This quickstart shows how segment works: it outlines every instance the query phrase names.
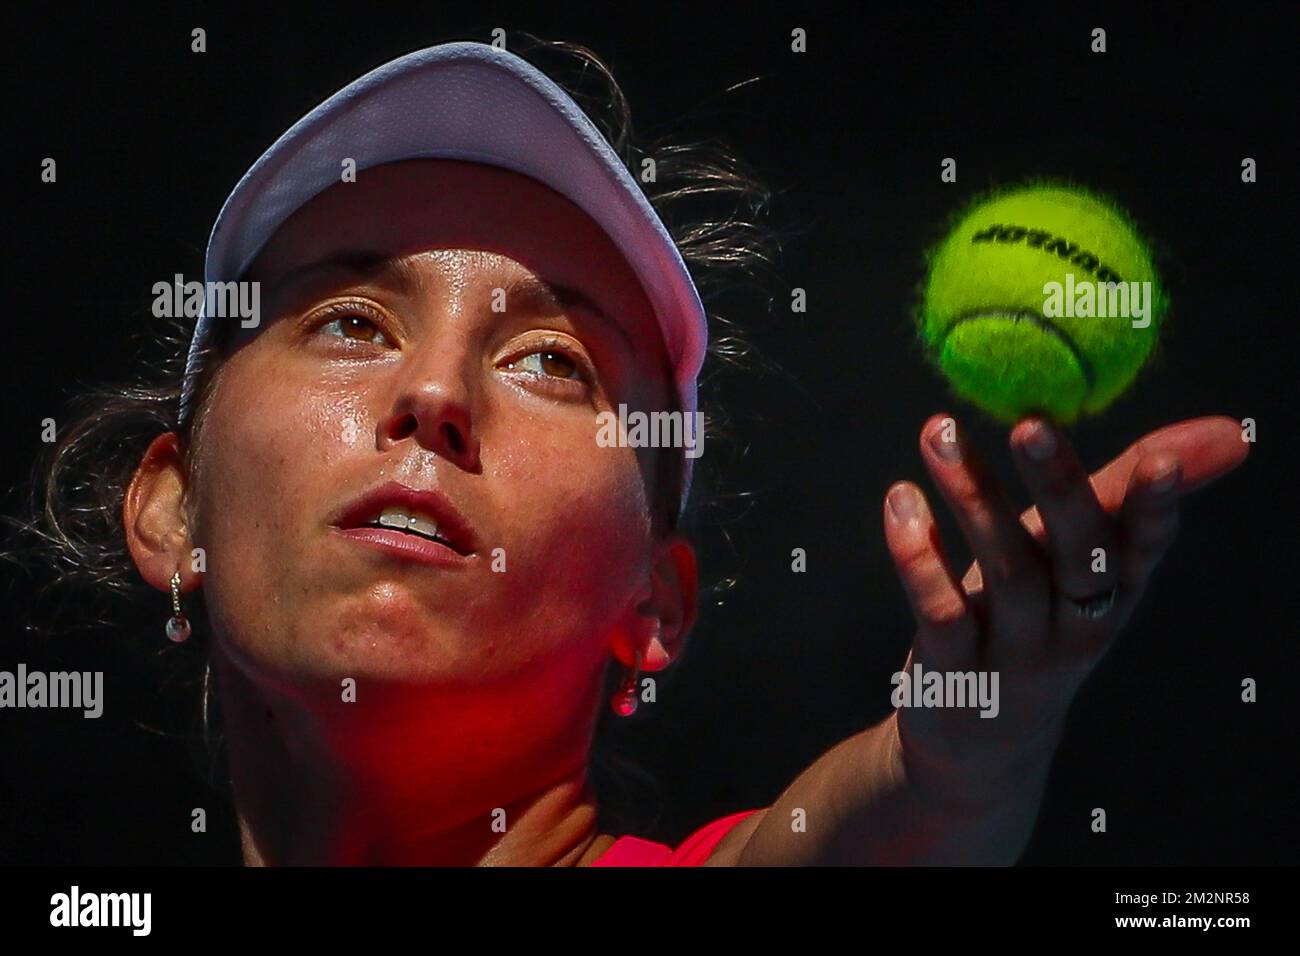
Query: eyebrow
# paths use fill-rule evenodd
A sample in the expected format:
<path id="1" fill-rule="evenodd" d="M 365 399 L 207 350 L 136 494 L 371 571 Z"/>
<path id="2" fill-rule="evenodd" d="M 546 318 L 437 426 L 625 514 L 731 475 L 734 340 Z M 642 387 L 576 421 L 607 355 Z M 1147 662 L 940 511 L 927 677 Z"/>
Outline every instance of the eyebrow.
<path id="1" fill-rule="evenodd" d="M 316 275 L 327 275 L 339 272 L 351 273 L 357 278 L 383 281 L 398 287 L 409 287 L 418 283 L 406 262 L 386 254 L 362 250 L 345 250 L 316 261 L 303 264 L 287 271 L 270 282 L 268 296 L 273 296 L 283 288 Z M 507 302 L 523 301 L 524 306 L 540 311 L 561 311 L 566 308 L 580 308 L 596 316 L 620 336 L 634 356 L 637 348 L 626 328 L 587 294 L 575 287 L 528 274 L 515 279 L 503 286 Z"/>
<path id="2" fill-rule="evenodd" d="M 414 285 L 413 278 L 404 262 L 385 254 L 361 250 L 345 250 L 315 261 L 300 265 L 276 277 L 269 284 L 269 294 L 273 295 L 285 287 L 317 275 L 328 275 L 340 272 L 350 273 L 357 278 L 383 280 L 397 286 Z"/>
<path id="3" fill-rule="evenodd" d="M 547 311 L 559 311 L 564 308 L 580 308 L 598 317 L 624 340 L 632 354 L 636 355 L 636 348 L 628 332 L 620 321 L 611 316 L 587 294 L 572 286 L 539 278 L 532 275 L 525 275 L 504 286 L 506 300 L 511 303 L 522 299 L 526 307 Z"/>

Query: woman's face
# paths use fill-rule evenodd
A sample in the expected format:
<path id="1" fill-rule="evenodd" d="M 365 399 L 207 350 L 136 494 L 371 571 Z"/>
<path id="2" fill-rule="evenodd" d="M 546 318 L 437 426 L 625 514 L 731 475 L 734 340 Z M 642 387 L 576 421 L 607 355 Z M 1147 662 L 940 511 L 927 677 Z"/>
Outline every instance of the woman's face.
<path id="1" fill-rule="evenodd" d="M 632 271 L 603 231 L 574 204 L 528 178 L 501 169 L 447 160 L 416 160 L 373 168 L 315 198 L 284 223 L 246 277 L 261 282 L 262 325 L 224 362 L 196 436 L 186 501 L 195 545 L 206 549 L 205 598 L 223 648 L 246 673 L 292 694 L 316 685 L 337 696 L 341 677 L 486 690 L 525 678 L 560 693 L 594 679 L 608 660 L 612 638 L 634 627 L 638 604 L 649 596 L 655 550 L 650 517 L 654 465 L 647 452 L 597 444 L 598 412 L 671 408 L 669 374 L 653 311 Z M 455 548 L 363 524 L 379 516 L 376 500 L 363 497 L 390 482 L 443 497 L 395 506 L 398 513 L 434 518 Z M 463 516 L 463 529 L 437 511 L 445 505 Z"/>

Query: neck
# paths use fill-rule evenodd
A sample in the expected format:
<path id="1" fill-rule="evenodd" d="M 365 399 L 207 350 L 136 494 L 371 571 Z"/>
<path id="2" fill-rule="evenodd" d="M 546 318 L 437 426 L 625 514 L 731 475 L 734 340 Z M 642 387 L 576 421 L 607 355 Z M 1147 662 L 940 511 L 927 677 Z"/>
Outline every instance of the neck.
<path id="1" fill-rule="evenodd" d="M 331 703 L 282 696 L 256 684 L 219 652 L 213 654 L 244 860 L 248 866 L 281 865 L 585 865 L 600 855 L 613 839 L 598 832 L 596 800 L 587 776 L 586 761 L 594 721 L 591 714 L 521 722 L 520 714 L 537 713 L 528 707 L 487 706 L 442 691 L 434 699 L 419 690 L 367 687 L 366 703 L 339 703 L 336 689 Z"/>

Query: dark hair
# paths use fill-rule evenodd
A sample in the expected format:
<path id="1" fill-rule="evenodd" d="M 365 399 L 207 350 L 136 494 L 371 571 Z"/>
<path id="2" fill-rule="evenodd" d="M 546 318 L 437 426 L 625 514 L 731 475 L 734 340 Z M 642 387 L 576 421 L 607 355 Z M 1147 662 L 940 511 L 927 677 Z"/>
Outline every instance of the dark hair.
<path id="1" fill-rule="evenodd" d="M 141 370 L 130 384 L 95 387 L 71 403 L 72 421 L 36 463 L 25 517 L 7 520 L 16 540 L 0 556 L 31 575 L 43 569 L 49 576 L 37 589 L 35 608 L 46 596 L 73 597 L 40 607 L 41 631 L 120 625 L 123 613 L 142 618 L 140 633 L 131 635 L 142 651 L 158 629 L 160 596 L 142 582 L 126 547 L 121 511 L 124 494 L 148 444 L 161 433 L 176 431 L 187 453 L 202 424 L 223 345 L 218 339 L 206 349 L 191 420 L 178 422 L 180 388 L 194 320 L 152 321 L 142 348 Z M 518 34 L 524 41 L 513 49 L 555 79 L 581 105 L 637 180 L 643 159 L 653 158 L 657 176 L 642 187 L 676 242 L 706 305 L 724 290 L 763 283 L 780 249 L 775 234 L 760 224 L 773 194 L 757 175 L 724 146 L 715 142 L 638 142 L 633 136 L 630 108 L 609 68 L 596 54 L 581 45 Z M 201 588 L 186 595 L 186 610 L 195 631 L 190 641 L 165 651 L 178 668 L 172 679 L 198 694 L 199 737 L 210 783 L 226 787 L 214 778 L 220 755 L 216 701 L 207 656 L 209 635 Z M 646 774 L 618 754 L 607 706 L 593 743 L 591 773 L 600 801 L 603 827 L 620 831 L 645 828 L 645 796 L 624 800 L 637 780 L 658 791 Z M 710 368 L 756 371 L 767 367 L 734 323 L 710 309 L 711 335 L 700 397 L 710 448 L 727 434 L 711 396 L 717 384 Z M 716 472 L 700 458 L 689 506 L 679 519 L 680 470 L 674 449 L 663 449 L 672 459 L 658 461 L 655 528 L 700 533 Z M 612 694 L 621 673 L 614 661 L 606 674 L 606 694 Z M 704 592 L 725 590 L 733 581 L 723 576 Z"/>

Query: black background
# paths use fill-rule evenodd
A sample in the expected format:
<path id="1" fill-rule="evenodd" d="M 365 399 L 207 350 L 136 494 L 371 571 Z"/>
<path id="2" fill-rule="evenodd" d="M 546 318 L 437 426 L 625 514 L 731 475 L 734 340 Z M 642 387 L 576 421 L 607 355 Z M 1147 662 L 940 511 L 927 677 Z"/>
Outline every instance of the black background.
<path id="1" fill-rule="evenodd" d="M 198 273 L 211 220 L 238 176 L 294 120 L 347 81 L 404 52 L 450 39 L 489 39 L 493 26 L 586 43 L 613 66 L 640 130 L 724 138 L 780 188 L 773 222 L 788 234 L 781 281 L 808 290 L 808 314 L 791 315 L 784 288 L 738 317 L 784 374 L 738 381 L 724 397 L 748 451 L 724 476 L 727 490 L 754 493 L 748 510 L 728 527 L 735 554 L 714 556 L 739 582 L 697 627 L 689 653 L 653 709 L 623 730 L 626 751 L 660 777 L 668 803 L 649 837 L 671 842 L 716 815 L 770 802 L 805 766 L 840 739 L 888 714 L 889 675 L 902 663 L 913 626 L 884 544 L 880 502 L 890 482 L 907 477 L 930 489 L 915 443 L 927 415 L 951 409 L 1024 505 L 1002 429 L 952 400 L 916 350 L 908 317 L 922 250 L 951 209 L 977 190 L 1036 174 L 1071 176 L 1116 195 L 1152 238 L 1175 306 L 1158 363 L 1106 415 L 1071 430 L 1084 462 L 1095 469 L 1150 429 L 1204 413 L 1255 418 L 1260 436 L 1245 467 L 1185 502 L 1183 533 L 1122 638 L 1078 697 L 1026 863 L 1253 864 L 1297 861 L 1294 414 L 1294 118 L 1296 26 L 1291 7 L 1230 7 L 1202 16 L 1170 2 L 1138 10 L 922 7 L 899 11 L 721 10 L 636 4 L 521 12 L 484 4 L 419 4 L 399 13 L 352 4 L 337 12 L 177 5 L 153 14 L 32 10 L 9 23 L 5 259 L 3 487 L 21 487 L 39 445 L 40 419 L 56 417 L 80 383 L 122 377 L 137 359 L 130 325 L 144 320 L 154 281 Z M 17 633 L 0 645 L 0 668 L 105 669 L 110 706 L 97 722 L 62 712 L 0 711 L 0 861 L 45 863 L 239 863 L 231 817 L 193 773 L 182 740 L 136 729 L 152 693 L 118 651 L 114 636 L 29 643 Z M 189 809 L 210 807 L 212 831 L 190 834 Z M 58 185 L 39 182 L 40 160 L 58 158 Z M 957 158 L 959 183 L 939 182 L 941 158 Z M 1260 703 L 1239 702 L 1243 677 L 1259 681 Z M 208 53 L 189 53 L 192 27 L 207 28 Z M 1109 833 L 1090 832 L 1091 808 L 1107 808 Z M 1088 51 L 1094 26 L 1108 29 L 1108 53 Z M 809 53 L 791 54 L 789 33 L 807 28 Z M 808 573 L 790 573 L 792 548 L 808 550 Z M 1258 160 L 1259 183 L 1239 181 L 1245 156 Z M 945 515 L 954 560 L 968 557 Z M 16 621 L 22 594 L 11 591 L 5 617 Z"/>

